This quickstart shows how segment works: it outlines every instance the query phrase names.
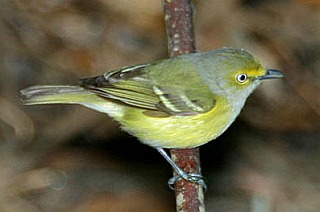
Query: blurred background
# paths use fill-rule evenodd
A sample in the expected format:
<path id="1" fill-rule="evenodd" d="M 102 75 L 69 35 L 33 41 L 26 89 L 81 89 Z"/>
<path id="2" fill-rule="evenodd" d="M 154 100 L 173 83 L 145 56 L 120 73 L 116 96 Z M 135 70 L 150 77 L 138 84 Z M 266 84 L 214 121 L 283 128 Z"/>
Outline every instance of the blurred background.
<path id="1" fill-rule="evenodd" d="M 52 106 L 24 106 L 19 103 L 19 90 L 36 84 L 78 84 L 78 79 L 96 75 L 125 66 L 148 62 L 167 57 L 166 38 L 161 1 L 147 0 L 0 0 L 0 202 L 0 211 L 78 211 L 174 211 L 174 194 L 166 184 L 172 174 L 170 166 L 154 149 L 141 144 L 134 138 L 119 130 L 118 125 L 105 115 L 79 106 L 56 105 Z M 266 67 L 282 70 L 287 77 L 282 80 L 265 82 L 250 98 L 239 118 L 223 136 L 201 148 L 202 169 L 209 188 L 206 194 L 206 211 L 320 211 L 320 82 L 320 0 L 207 0 L 194 2 L 196 10 L 195 17 L 196 42 L 198 51 L 205 51 L 226 46 L 242 47 L 255 54 Z"/>

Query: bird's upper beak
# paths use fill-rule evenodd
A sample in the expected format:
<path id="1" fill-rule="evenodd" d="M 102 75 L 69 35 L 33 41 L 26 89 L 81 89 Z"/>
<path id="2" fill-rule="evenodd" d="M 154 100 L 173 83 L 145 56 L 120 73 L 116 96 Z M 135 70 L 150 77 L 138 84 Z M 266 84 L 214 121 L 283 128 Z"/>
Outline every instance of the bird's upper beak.
<path id="1" fill-rule="evenodd" d="M 272 69 L 267 69 L 266 74 L 262 76 L 260 76 L 256 79 L 262 80 L 271 79 L 277 78 L 280 78 L 284 77 L 284 74 L 280 71 Z"/>

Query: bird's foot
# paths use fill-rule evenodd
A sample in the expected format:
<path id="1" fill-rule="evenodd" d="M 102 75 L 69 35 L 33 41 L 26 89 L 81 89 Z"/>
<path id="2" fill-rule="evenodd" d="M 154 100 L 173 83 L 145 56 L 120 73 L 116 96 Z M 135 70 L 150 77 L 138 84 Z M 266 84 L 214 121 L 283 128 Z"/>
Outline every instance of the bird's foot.
<path id="1" fill-rule="evenodd" d="M 203 190 L 207 190 L 207 187 L 204 180 L 202 175 L 198 174 L 188 174 L 184 172 L 179 175 L 179 174 L 173 177 L 168 180 L 168 186 L 173 190 L 175 190 L 174 186 L 177 181 L 182 178 L 182 179 L 186 180 L 190 182 L 196 183 L 200 185 L 205 189 Z"/>

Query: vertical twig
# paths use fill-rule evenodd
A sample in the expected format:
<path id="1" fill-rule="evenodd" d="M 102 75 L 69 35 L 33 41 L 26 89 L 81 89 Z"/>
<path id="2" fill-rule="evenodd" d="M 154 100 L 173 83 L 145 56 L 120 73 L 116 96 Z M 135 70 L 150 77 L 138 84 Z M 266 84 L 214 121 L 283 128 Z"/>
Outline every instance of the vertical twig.
<path id="1" fill-rule="evenodd" d="M 190 0 L 163 0 L 164 11 L 165 15 L 165 20 L 167 32 L 168 46 L 169 56 L 173 57 L 178 55 L 191 53 L 195 52 L 195 44 L 193 22 L 193 15 L 192 6 Z M 192 212 L 199 211 L 204 211 L 203 193 L 203 189 L 201 185 L 183 180 L 182 179 L 177 181 L 175 185 L 176 205 L 177 211 L 185 211 L 183 212 L 192 211 Z M 187 173 L 200 173 L 200 169 L 199 148 L 193 149 L 171 150 L 171 156 L 175 163 Z"/>
<path id="2" fill-rule="evenodd" d="M 164 11 L 165 15 L 165 20 L 167 33 L 168 45 L 169 56 L 172 57 L 177 56 L 182 54 L 186 54 L 195 52 L 195 43 L 193 23 L 193 13 L 191 4 L 190 0 L 163 0 Z"/>

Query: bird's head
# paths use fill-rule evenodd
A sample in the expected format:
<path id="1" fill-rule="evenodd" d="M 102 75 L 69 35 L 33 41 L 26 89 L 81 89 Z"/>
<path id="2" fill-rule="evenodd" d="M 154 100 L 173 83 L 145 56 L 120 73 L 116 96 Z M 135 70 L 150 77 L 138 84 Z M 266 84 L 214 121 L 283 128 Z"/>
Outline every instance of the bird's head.
<path id="1" fill-rule="evenodd" d="M 242 49 L 228 48 L 222 48 L 220 49 L 205 53 L 206 54 L 203 60 L 200 64 L 204 64 L 200 73 L 211 89 L 212 92 L 226 97 L 234 102 L 244 102 L 245 100 L 252 92 L 263 80 L 279 78 L 284 76 L 280 71 L 272 69 L 267 69 L 262 66 L 258 59 L 248 52 Z"/>

